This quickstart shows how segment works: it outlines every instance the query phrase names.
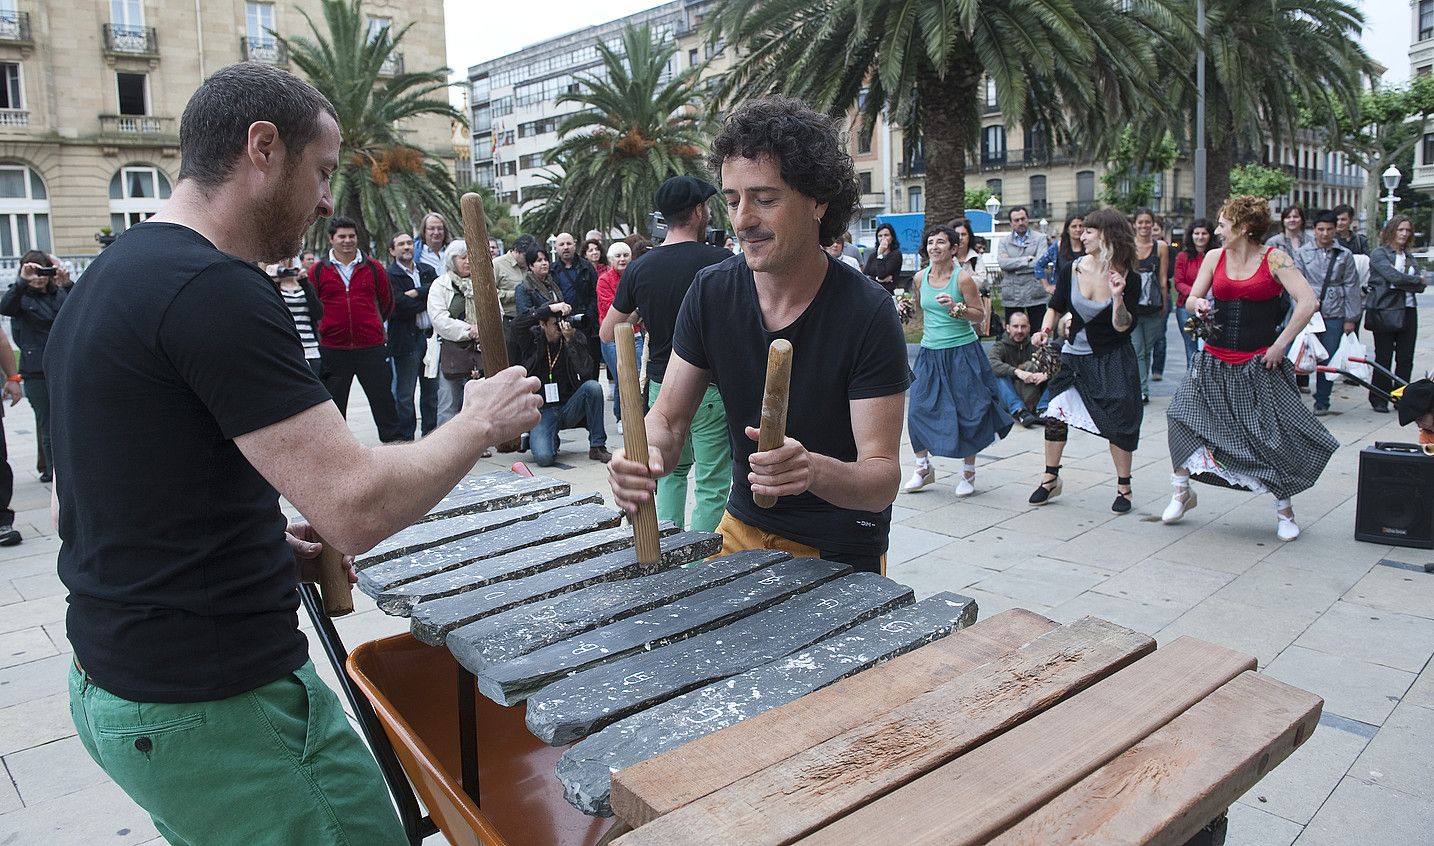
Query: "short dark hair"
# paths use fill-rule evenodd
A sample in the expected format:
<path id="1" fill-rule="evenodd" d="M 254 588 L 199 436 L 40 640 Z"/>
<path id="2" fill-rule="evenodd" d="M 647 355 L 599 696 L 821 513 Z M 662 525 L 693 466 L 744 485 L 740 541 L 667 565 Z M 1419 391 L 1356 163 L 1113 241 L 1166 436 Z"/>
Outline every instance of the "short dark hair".
<path id="1" fill-rule="evenodd" d="M 258 121 L 273 122 L 288 154 L 297 156 L 320 135 L 319 113 L 326 113 L 337 122 L 337 114 L 331 102 L 313 86 L 287 71 L 258 62 L 241 62 L 223 67 L 203 82 L 190 98 L 181 117 L 179 136 L 181 163 L 178 177 L 180 181 L 191 180 L 203 188 L 216 188 L 229 177 L 248 142 L 249 126 Z"/>
<path id="2" fill-rule="evenodd" d="M 1338 206 L 1334 209 L 1318 211 L 1314 216 L 1313 221 L 1315 225 L 1322 223 L 1327 223 L 1331 225 L 1337 225 L 1337 216 L 1341 213 Z"/>
<path id="3" fill-rule="evenodd" d="M 343 215 L 336 215 L 330 219 L 327 227 L 327 231 L 330 236 L 335 235 L 339 229 L 347 228 L 354 229 L 356 233 L 358 228 L 355 221 Z"/>
<path id="4" fill-rule="evenodd" d="M 1340 204 L 1333 207 L 1330 211 L 1331 214 L 1337 217 L 1339 215 L 1346 214 L 1354 218 L 1354 208 L 1348 204 Z"/>
<path id="5" fill-rule="evenodd" d="M 515 241 L 511 249 L 517 253 L 526 255 L 529 250 L 538 245 L 537 239 L 532 234 L 521 234 Z"/>
<path id="6" fill-rule="evenodd" d="M 1029 212 L 1026 206 L 1018 205 L 1007 209 L 1007 217 L 1008 222 L 1014 214 L 1018 212 L 1026 213 L 1029 218 Z"/>
<path id="7" fill-rule="evenodd" d="M 828 206 L 819 224 L 818 243 L 826 244 L 843 232 L 858 212 L 860 195 L 852 160 L 832 119 L 814 110 L 800 100 L 782 96 L 749 101 L 730 114 L 712 145 L 708 161 L 719 173 L 724 160 L 739 157 L 755 159 L 767 154 L 777 162 L 783 180 L 802 194 Z"/>
<path id="8" fill-rule="evenodd" d="M 890 223 L 884 222 L 877 226 L 874 236 L 879 246 L 879 235 L 884 229 L 890 233 L 891 243 L 890 247 L 891 251 L 901 253 L 900 243 L 894 228 Z"/>
<path id="9" fill-rule="evenodd" d="M 535 241 L 524 253 L 525 262 L 530 266 L 537 260 L 540 255 L 545 259 L 551 261 L 547 248 L 539 245 Z"/>
<path id="10" fill-rule="evenodd" d="M 405 232 L 399 232 L 391 236 L 389 246 L 391 251 L 398 237 L 412 237 L 409 233 Z"/>
<path id="11" fill-rule="evenodd" d="M 300 254 L 301 261 L 304 256 L 313 256 L 317 259 L 317 251 L 313 249 L 304 249 Z"/>

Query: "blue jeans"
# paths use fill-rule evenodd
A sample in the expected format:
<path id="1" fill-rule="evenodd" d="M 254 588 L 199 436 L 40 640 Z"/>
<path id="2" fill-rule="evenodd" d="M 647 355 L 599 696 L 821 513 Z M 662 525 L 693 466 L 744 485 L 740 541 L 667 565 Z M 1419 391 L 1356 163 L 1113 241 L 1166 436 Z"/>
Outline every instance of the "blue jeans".
<path id="1" fill-rule="evenodd" d="M 1162 314 L 1159 334 L 1152 348 L 1151 355 L 1151 374 L 1163 375 L 1165 364 L 1169 318 L 1171 312 L 1167 310 Z"/>
<path id="2" fill-rule="evenodd" d="M 1191 315 L 1184 307 L 1177 306 L 1175 311 L 1177 322 L 1177 326 L 1184 344 L 1187 370 L 1193 361 L 1193 356 L 1197 350 L 1197 341 L 1186 332 L 1184 328 Z"/>
<path id="3" fill-rule="evenodd" d="M 620 401 L 616 346 L 615 342 L 602 342 L 601 347 L 602 356 L 607 369 L 609 379 L 612 389 L 612 400 L 615 417 L 619 422 L 622 418 Z M 644 336 L 639 333 L 634 335 L 635 356 L 640 369 L 644 346 Z"/>
<path id="4" fill-rule="evenodd" d="M 393 376 L 391 385 L 399 421 L 399 436 L 404 439 L 413 439 L 418 426 L 414 400 L 416 387 L 420 392 L 419 403 L 422 420 L 422 434 L 427 435 L 437 424 L 437 378 L 422 378 L 424 349 L 420 349 L 413 352 L 393 356 Z"/>
<path id="5" fill-rule="evenodd" d="M 1019 411 L 1028 410 L 1017 390 L 1015 377 L 997 377 L 996 382 L 998 394 L 1006 409 L 1014 417 Z M 1041 391 L 1034 413 L 1044 415 L 1049 402 L 1049 386 Z"/>
<path id="6" fill-rule="evenodd" d="M 1333 356 L 1338 348 L 1344 333 L 1342 319 L 1325 319 L 1327 329 L 1317 336 L 1329 356 Z M 1322 372 L 1317 374 L 1318 378 L 1314 394 L 1314 407 L 1319 408 L 1328 408 L 1334 383 L 1330 376 Z"/>
<path id="7" fill-rule="evenodd" d="M 605 447 L 606 441 L 602 388 L 596 380 L 589 379 L 581 384 L 576 392 L 564 402 L 546 405 L 542 408 L 540 421 L 530 434 L 530 447 L 535 463 L 542 467 L 552 466 L 559 444 L 559 430 L 585 426 L 588 430 L 590 447 Z"/>

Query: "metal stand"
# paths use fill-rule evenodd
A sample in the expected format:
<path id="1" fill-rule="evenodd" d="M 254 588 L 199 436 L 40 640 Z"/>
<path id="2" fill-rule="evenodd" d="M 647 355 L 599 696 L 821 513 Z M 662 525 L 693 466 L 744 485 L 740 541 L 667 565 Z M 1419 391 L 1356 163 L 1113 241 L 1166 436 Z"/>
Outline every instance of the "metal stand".
<path id="1" fill-rule="evenodd" d="M 479 770 L 477 755 L 476 708 L 476 677 L 460 664 L 457 670 L 457 681 L 461 785 L 475 805 L 480 807 Z"/>
<path id="2" fill-rule="evenodd" d="M 439 831 L 430 816 L 423 814 L 413 790 L 371 705 L 349 678 L 346 667 L 348 653 L 330 617 L 325 613 L 322 600 L 316 585 L 300 582 L 299 595 L 314 625 L 318 639 L 335 671 L 341 688 L 350 705 L 397 807 L 400 819 L 410 846 L 419 846 L 425 838 Z"/>

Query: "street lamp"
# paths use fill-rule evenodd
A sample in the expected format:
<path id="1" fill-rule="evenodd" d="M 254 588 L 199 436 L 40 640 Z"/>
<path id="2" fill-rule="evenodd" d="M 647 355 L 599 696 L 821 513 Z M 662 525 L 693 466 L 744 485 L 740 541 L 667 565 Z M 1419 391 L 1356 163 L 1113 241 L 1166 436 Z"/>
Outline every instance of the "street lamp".
<path id="1" fill-rule="evenodd" d="M 1393 218 L 1393 206 L 1400 198 L 1394 195 L 1394 191 L 1397 187 L 1402 177 L 1402 173 L 1396 166 L 1391 164 L 1381 175 L 1382 181 L 1387 193 L 1384 197 L 1380 198 L 1386 205 L 1386 221 Z"/>
<path id="2" fill-rule="evenodd" d="M 999 198 L 993 195 L 985 202 L 985 207 L 992 220 L 992 231 L 996 230 L 996 219 L 1001 207 L 1001 202 Z"/>

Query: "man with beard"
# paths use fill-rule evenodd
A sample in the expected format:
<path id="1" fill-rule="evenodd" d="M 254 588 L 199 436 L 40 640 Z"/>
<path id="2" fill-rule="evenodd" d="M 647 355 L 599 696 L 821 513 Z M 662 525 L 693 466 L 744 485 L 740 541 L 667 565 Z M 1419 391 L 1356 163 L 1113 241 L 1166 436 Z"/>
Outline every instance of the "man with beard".
<path id="1" fill-rule="evenodd" d="M 217 70 L 192 96 L 181 118 L 179 181 L 159 215 L 126 231 L 87 271 L 54 324 L 46 361 L 54 413 L 55 509 L 62 540 L 57 571 L 69 591 L 70 707 L 83 746 L 112 779 L 151 815 L 161 834 L 172 843 L 400 844 L 405 839 L 376 764 L 347 721 L 335 694 L 318 679 L 297 620 L 297 581 L 315 576 L 319 534 L 343 553 L 359 554 L 427 512 L 472 466 L 486 446 L 513 438 L 539 422 L 537 384 L 516 367 L 468 385 L 463 412 L 417 444 L 372 449 L 358 443 L 304 359 L 296 328 L 274 285 L 256 266 L 296 254 L 303 232 L 334 209 L 327 182 L 338 165 L 339 135 L 333 106 L 310 85 L 275 67 L 244 62 Z M 278 501 L 281 494 L 309 521 L 287 525 Z"/>
<path id="2" fill-rule="evenodd" d="M 596 290 L 598 274 L 592 263 L 578 254 L 576 241 L 571 234 L 565 232 L 557 235 L 554 242 L 554 253 L 551 271 L 564 295 L 564 301 L 571 305 L 574 315 L 583 315 L 582 319 L 575 326 L 586 336 L 593 365 L 592 377 L 596 379 L 596 363 L 602 360 Z"/>

